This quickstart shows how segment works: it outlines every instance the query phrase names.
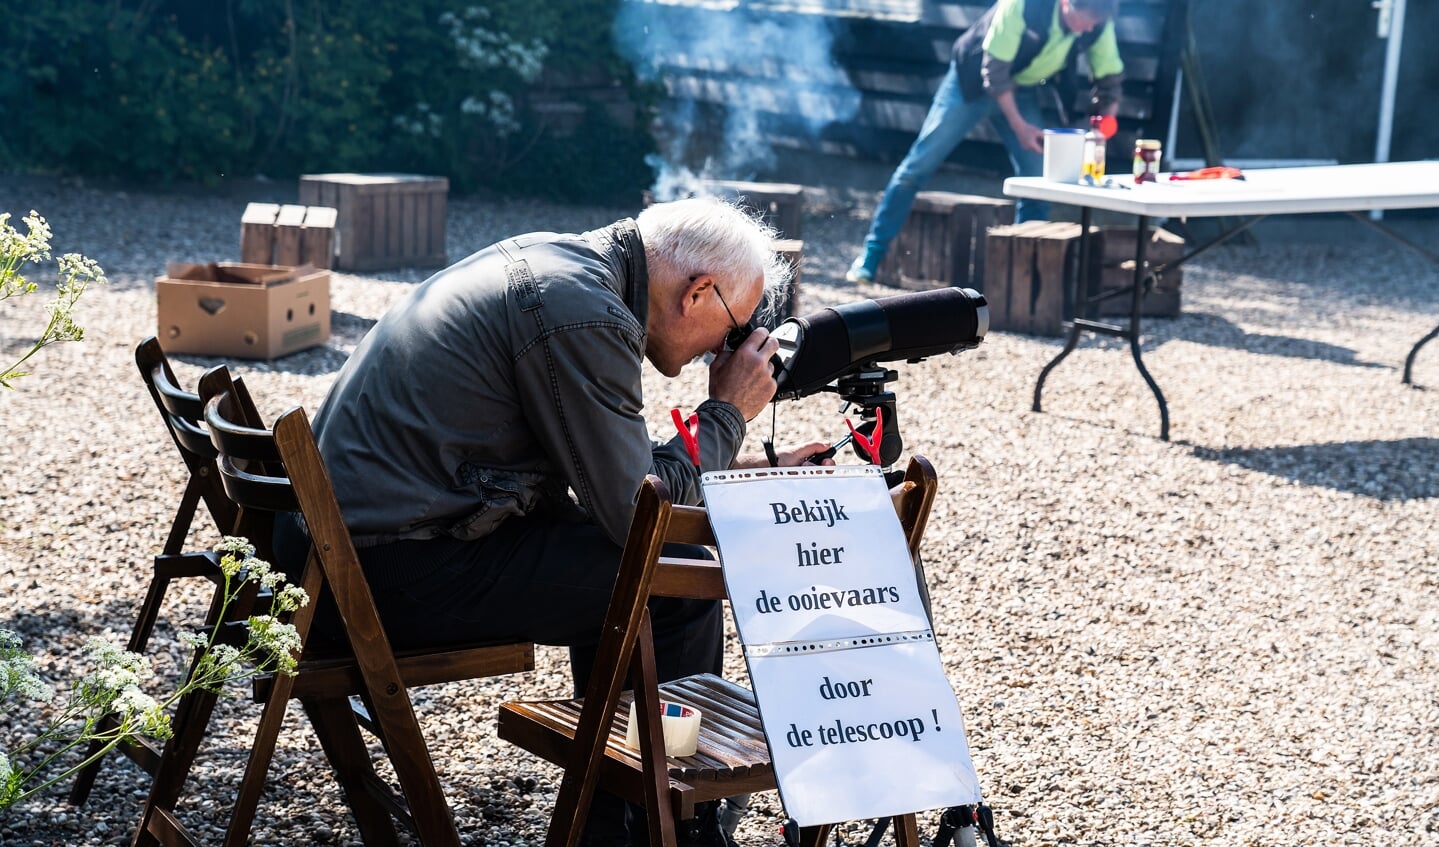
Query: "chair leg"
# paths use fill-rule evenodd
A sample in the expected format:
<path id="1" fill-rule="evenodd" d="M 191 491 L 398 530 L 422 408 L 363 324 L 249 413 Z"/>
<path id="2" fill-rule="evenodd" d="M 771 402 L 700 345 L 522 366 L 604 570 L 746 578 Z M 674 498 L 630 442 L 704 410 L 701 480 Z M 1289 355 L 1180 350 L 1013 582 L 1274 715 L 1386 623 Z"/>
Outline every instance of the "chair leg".
<path id="1" fill-rule="evenodd" d="M 381 700 L 372 689 L 368 701 L 402 790 L 420 840 L 427 847 L 459 847 L 459 837 L 454 820 L 407 693 L 403 686 L 391 686 L 397 690 L 384 692 L 387 696 Z"/>
<path id="2" fill-rule="evenodd" d="M 639 633 L 631 663 L 630 677 L 634 685 L 635 713 L 642 742 L 641 754 L 649 763 L 647 778 L 644 783 L 649 839 L 649 844 L 673 847 L 676 843 L 676 828 L 669 790 L 669 779 L 657 689 L 642 682 L 657 679 L 656 664 L 649 613 L 647 608 L 641 618 Z"/>
<path id="3" fill-rule="evenodd" d="M 131 652 L 143 653 L 153 632 L 170 579 L 156 572 L 152 578 L 127 646 Z M 103 760 L 97 759 L 78 773 L 68 798 L 70 805 L 81 806 L 86 802 L 93 788 Z M 103 742 L 92 742 L 86 754 L 87 759 L 100 752 Z M 191 500 L 190 491 L 187 487 L 186 499 Z M 194 507 L 192 502 L 189 509 L 193 512 Z M 199 498 L 197 492 L 193 498 Z"/>
<path id="4" fill-rule="evenodd" d="M 565 768 L 545 842 L 545 847 L 578 847 L 592 806 L 596 780 L 613 720 L 614 705 L 590 724 L 589 702 L 594 696 L 593 690 L 586 695 L 586 706 L 568 752 L 570 762 Z M 651 846 L 672 847 L 675 843 L 675 830 L 672 810 L 669 804 L 668 777 L 661 758 L 660 773 L 664 774 L 663 790 L 647 782 L 645 787 L 647 803 Z M 630 656 L 617 655 L 617 664 L 630 667 L 632 678 L 643 679 L 638 673 L 642 667 L 641 644 L 649 643 L 649 671 L 654 674 L 654 655 L 647 608 L 641 607 L 637 639 L 629 648 Z M 642 735 L 658 737 L 659 753 L 663 758 L 663 744 L 657 701 L 651 704 L 649 713 L 656 717 L 652 727 L 647 727 L 642 703 L 637 702 L 636 709 Z M 620 681 L 611 684 L 613 698 L 617 701 Z M 645 686 L 637 686 L 636 698 L 642 697 L 640 690 Z M 665 813 L 658 813 L 661 802 Z M 595 672 L 600 673 L 598 661 Z"/>
<path id="5" fill-rule="evenodd" d="M 132 847 L 149 847 L 163 843 L 151 829 L 152 823 L 163 830 L 177 803 L 206 733 L 218 696 L 214 693 L 201 690 L 182 698 L 172 722 L 173 736 L 166 744 L 154 772 L 150 792 L 143 809 L 141 819 L 132 841 Z M 223 592 L 216 591 L 205 619 L 207 630 L 222 624 Z M 186 671 L 186 680 L 193 675 L 200 659 L 198 654 Z"/>
<path id="6" fill-rule="evenodd" d="M 180 701 L 173 724 L 175 733 L 166 744 L 159 764 L 156 770 L 137 830 L 132 838 L 132 847 L 156 847 L 163 843 L 172 843 L 170 839 L 161 840 L 152 826 L 162 827 L 165 819 L 175 808 L 202 741 L 218 696 L 208 691 L 197 691 Z"/>
<path id="7" fill-rule="evenodd" d="M 278 675 L 275 680 L 261 717 L 242 781 L 232 811 L 224 842 L 227 847 L 244 847 L 248 839 L 283 721 L 293 687 L 293 677 Z"/>
<path id="8" fill-rule="evenodd" d="M 129 641 L 128 648 L 131 652 L 143 653 L 154 630 L 163 600 L 170 582 L 168 577 L 156 574 L 152 578 Z"/>
<path id="9" fill-rule="evenodd" d="M 87 801 L 96 780 L 103 760 L 97 759 L 78 772 L 67 800 L 73 806 L 81 806 Z M 89 759 L 99 753 L 104 746 L 104 742 L 95 741 L 90 744 L 85 753 L 85 759 Z"/>
<path id="10" fill-rule="evenodd" d="M 316 700 L 306 698 L 302 703 L 354 816 L 363 841 L 369 847 L 392 847 L 400 842 L 393 818 L 371 793 L 369 784 L 379 782 L 367 747 L 357 725 L 348 698 Z"/>
<path id="11" fill-rule="evenodd" d="M 920 847 L 916 814 L 912 813 L 895 817 L 893 821 L 895 832 L 896 847 Z"/>
<path id="12" fill-rule="evenodd" d="M 799 843 L 802 847 L 822 847 L 828 842 L 833 828 L 831 823 L 817 826 L 800 828 Z"/>

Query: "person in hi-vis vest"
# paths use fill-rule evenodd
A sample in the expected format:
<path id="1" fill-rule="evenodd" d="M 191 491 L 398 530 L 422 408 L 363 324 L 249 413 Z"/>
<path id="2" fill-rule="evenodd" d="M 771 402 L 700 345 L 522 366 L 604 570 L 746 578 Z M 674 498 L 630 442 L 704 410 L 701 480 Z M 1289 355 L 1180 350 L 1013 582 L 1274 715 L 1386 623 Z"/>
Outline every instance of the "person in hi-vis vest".
<path id="1" fill-rule="evenodd" d="M 916 140 L 890 179 L 866 237 L 864 252 L 855 260 L 846 277 L 851 282 L 871 282 L 894 237 L 899 233 L 922 185 L 981 120 L 989 117 L 1008 152 L 1017 176 L 1038 176 L 1042 168 L 1042 130 L 1037 87 L 1065 69 L 1079 52 L 1086 52 L 1094 84 L 1091 113 L 1111 116 L 1118 110 L 1124 67 L 1118 51 L 1113 21 L 1119 0 L 1000 0 L 956 40 L 947 74 L 940 83 Z M 1020 200 L 1016 207 L 1016 222 L 1047 219 L 1050 207 L 1042 201 Z"/>

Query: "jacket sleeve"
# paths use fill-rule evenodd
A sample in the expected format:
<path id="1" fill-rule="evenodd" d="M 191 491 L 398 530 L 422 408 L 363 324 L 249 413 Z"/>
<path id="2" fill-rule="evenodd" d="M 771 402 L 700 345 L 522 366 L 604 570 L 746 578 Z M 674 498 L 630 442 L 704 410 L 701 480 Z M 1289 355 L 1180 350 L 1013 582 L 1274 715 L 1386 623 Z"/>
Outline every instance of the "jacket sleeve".
<path id="1" fill-rule="evenodd" d="M 653 472 L 664 479 L 677 503 L 698 503 L 699 479 L 679 436 L 659 446 L 652 444 L 643 414 L 641 337 L 624 327 L 586 325 L 550 332 L 533 345 L 516 361 L 516 391 L 533 432 L 590 517 L 615 543 L 623 545 L 633 513 L 635 497 L 645 474 Z M 728 467 L 744 437 L 744 422 L 731 405 L 711 402 L 700 406 L 701 453 L 704 471 Z"/>
<path id="2" fill-rule="evenodd" d="M 1092 78 L 1095 82 L 1095 97 L 1098 102 L 1106 97 L 1111 98 L 1108 102 L 1117 102 L 1124 72 L 1124 65 L 1118 49 L 1114 23 L 1112 20 L 1106 23 L 1099 36 L 1086 52 Z"/>
<path id="3" fill-rule="evenodd" d="M 516 392 L 533 436 L 577 497 L 581 507 L 616 543 L 624 544 L 640 482 L 650 466 L 650 444 L 642 409 L 640 338 L 618 325 L 590 325 L 554 330 L 542 336 L 515 361 Z"/>
<path id="4" fill-rule="evenodd" d="M 728 469 L 732 464 L 745 437 L 746 424 L 739 410 L 728 402 L 710 399 L 704 402 L 695 410 L 699 416 L 698 430 L 701 466 L 697 473 L 689 456 L 682 437 L 678 435 L 663 443 L 655 445 L 653 452 L 653 463 L 650 471 L 665 481 L 674 502 L 689 505 L 699 505 L 702 501 L 699 472 Z M 681 412 L 687 420 L 688 416 L 682 408 Z"/>

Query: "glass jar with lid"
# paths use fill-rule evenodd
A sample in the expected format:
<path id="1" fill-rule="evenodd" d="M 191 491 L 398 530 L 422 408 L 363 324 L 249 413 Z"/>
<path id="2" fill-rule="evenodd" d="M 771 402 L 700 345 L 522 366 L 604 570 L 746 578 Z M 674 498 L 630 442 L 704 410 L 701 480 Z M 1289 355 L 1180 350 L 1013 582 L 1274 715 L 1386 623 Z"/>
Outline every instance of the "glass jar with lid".
<path id="1" fill-rule="evenodd" d="M 1133 165 L 1133 174 L 1136 183 L 1157 182 L 1160 167 L 1161 151 L 1161 141 L 1153 139 L 1136 139 L 1135 143 Z"/>

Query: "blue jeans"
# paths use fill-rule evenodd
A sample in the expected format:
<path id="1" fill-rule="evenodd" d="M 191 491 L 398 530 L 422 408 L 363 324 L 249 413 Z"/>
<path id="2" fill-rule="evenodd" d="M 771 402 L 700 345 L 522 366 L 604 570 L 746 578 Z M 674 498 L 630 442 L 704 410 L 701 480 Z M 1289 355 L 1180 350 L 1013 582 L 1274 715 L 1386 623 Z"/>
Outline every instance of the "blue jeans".
<path id="1" fill-rule="evenodd" d="M 866 242 L 866 250 L 883 255 L 893 238 L 899 233 L 921 187 L 965 137 L 982 119 L 989 118 L 1007 150 L 1016 176 L 1039 176 L 1042 172 L 1042 154 L 1024 149 L 992 97 L 986 96 L 973 103 L 964 101 L 955 65 L 953 61 L 935 94 L 929 111 L 917 137 L 906 156 L 892 175 L 877 209 Z M 1033 87 L 1018 87 L 1013 90 L 1021 116 L 1036 126 L 1043 125 L 1037 94 Z M 1015 222 L 1048 219 L 1049 203 L 1040 201 L 1018 200 L 1015 212 Z"/>

